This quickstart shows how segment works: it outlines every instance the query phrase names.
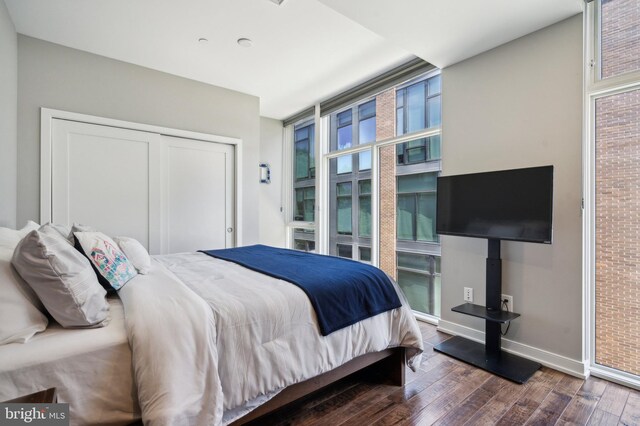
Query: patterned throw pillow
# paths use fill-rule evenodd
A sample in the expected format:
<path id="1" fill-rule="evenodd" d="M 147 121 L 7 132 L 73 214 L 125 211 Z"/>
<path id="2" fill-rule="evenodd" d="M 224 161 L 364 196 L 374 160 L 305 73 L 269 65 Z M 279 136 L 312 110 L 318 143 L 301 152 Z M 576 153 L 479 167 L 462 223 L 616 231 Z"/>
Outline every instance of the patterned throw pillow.
<path id="1" fill-rule="evenodd" d="M 74 236 L 79 247 L 95 268 L 97 272 L 99 280 L 104 287 L 105 283 L 117 291 L 137 274 L 136 270 L 129 260 L 114 241 L 106 235 L 100 232 L 75 232 Z"/>

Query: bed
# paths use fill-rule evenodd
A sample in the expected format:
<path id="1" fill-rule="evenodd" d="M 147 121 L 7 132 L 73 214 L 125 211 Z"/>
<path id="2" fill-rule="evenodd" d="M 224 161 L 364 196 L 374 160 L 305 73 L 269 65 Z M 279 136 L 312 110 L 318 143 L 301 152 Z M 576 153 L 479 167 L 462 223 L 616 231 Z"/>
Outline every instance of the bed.
<path id="1" fill-rule="evenodd" d="M 154 256 L 149 274 L 136 276 L 118 292 L 118 297 L 109 297 L 110 319 L 106 327 L 80 330 L 64 329 L 54 324 L 25 344 L 13 343 L 0 346 L 0 401 L 54 386 L 58 388 L 60 402 L 70 402 L 72 424 L 128 424 L 142 417 L 146 425 L 206 424 L 241 424 L 373 363 L 382 362 L 397 384 L 402 384 L 403 364 L 415 369 L 419 365 L 422 348 L 421 334 L 406 299 L 394 284 L 403 306 L 374 316 L 324 336 L 318 332 L 318 320 L 306 294 L 295 285 L 202 253 Z"/>

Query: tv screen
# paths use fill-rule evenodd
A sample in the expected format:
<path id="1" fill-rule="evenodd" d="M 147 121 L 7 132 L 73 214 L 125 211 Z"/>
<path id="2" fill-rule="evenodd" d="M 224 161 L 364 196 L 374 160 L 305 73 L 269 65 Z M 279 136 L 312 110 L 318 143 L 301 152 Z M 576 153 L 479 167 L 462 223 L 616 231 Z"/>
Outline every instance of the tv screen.
<path id="1" fill-rule="evenodd" d="M 551 244 L 552 237 L 553 166 L 529 168 L 439 177 L 437 183 L 437 205 L 436 230 L 438 234 L 542 243 Z"/>

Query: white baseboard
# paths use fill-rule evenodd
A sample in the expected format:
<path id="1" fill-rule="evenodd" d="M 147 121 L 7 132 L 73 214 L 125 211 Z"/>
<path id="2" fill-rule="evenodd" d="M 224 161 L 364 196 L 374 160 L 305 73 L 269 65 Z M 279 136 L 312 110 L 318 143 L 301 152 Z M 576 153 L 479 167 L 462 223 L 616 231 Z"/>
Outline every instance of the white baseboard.
<path id="1" fill-rule="evenodd" d="M 548 367 L 585 380 L 589 375 L 589 369 L 587 364 L 578 360 L 574 360 L 554 353 L 517 342 L 502 338 L 502 349 L 507 352 L 538 362 L 543 365 Z M 485 343 L 485 333 L 471 328 L 440 319 L 437 329 L 442 332 L 463 337 L 481 343 Z"/>

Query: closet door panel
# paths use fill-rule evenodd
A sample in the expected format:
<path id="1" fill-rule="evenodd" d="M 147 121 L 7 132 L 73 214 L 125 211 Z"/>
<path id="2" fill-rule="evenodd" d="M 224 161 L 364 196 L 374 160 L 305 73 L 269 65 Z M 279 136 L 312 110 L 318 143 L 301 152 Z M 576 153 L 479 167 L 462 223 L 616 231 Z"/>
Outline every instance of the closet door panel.
<path id="1" fill-rule="evenodd" d="M 71 224 L 75 222 L 92 226 L 109 235 L 129 236 L 138 240 L 153 253 L 160 251 L 159 171 L 157 165 L 159 161 L 159 135 L 150 133 L 55 119 L 52 152 L 52 219 L 54 223 Z"/>
<path id="2" fill-rule="evenodd" d="M 231 247 L 234 242 L 233 237 L 235 233 L 233 216 L 234 194 L 234 148 L 228 145 L 163 136 L 165 144 L 165 197 L 166 253 L 172 253 Z"/>

